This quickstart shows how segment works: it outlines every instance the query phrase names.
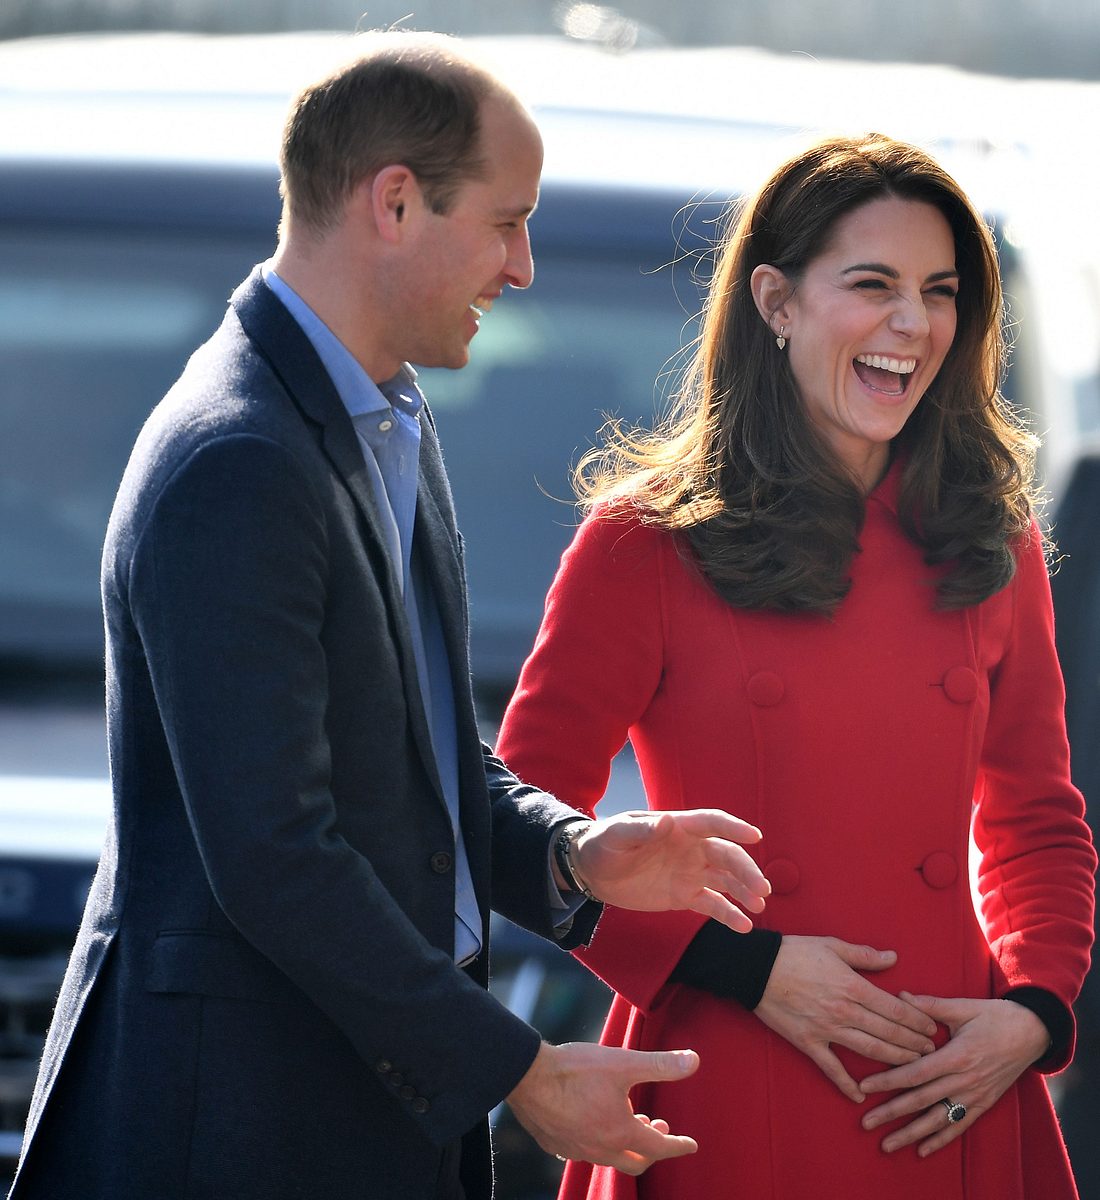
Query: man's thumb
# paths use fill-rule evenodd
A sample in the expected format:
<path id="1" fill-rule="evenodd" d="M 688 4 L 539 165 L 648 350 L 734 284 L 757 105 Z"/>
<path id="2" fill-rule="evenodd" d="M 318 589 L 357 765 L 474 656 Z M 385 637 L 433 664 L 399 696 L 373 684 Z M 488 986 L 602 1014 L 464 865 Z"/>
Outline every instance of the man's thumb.
<path id="1" fill-rule="evenodd" d="M 638 1069 L 634 1074 L 636 1081 L 669 1081 L 687 1077 L 697 1071 L 700 1061 L 697 1052 L 690 1050 L 647 1052 L 638 1056 L 646 1061 L 637 1064 Z"/>

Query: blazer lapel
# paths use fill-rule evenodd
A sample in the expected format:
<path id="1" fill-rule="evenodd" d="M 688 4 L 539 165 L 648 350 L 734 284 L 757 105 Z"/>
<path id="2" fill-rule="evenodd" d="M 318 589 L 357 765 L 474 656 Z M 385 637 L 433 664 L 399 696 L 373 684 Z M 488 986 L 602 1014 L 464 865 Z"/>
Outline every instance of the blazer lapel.
<path id="1" fill-rule="evenodd" d="M 390 616 L 390 629 L 398 649 L 410 722 L 427 772 L 441 804 L 445 804 L 418 680 L 409 624 L 396 567 L 390 555 L 380 515 L 354 426 L 311 342 L 283 304 L 265 284 L 258 266 L 233 294 L 231 302 L 244 329 L 281 380 L 289 396 L 316 431 L 322 448 L 359 510 L 373 567 L 382 589 Z"/>
<path id="2" fill-rule="evenodd" d="M 489 876 L 490 813 L 484 801 L 485 779 L 471 683 L 468 643 L 468 623 L 466 583 L 452 497 L 430 411 L 425 406 L 420 449 L 420 471 L 415 538 L 436 597 L 451 670 L 459 752 L 460 786 L 460 815 L 468 857 L 481 911 L 488 913 L 487 881 Z M 476 762 L 470 753 L 470 747 L 477 747 Z"/>

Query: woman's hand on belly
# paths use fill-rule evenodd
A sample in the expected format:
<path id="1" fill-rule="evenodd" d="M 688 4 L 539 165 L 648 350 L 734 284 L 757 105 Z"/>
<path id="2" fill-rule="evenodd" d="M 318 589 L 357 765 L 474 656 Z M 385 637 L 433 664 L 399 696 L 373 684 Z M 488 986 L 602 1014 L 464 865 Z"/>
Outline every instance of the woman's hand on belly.
<path id="1" fill-rule="evenodd" d="M 1029 1066 L 1039 1059 L 1050 1045 L 1047 1028 L 1033 1012 L 1012 1000 L 914 997 L 903 991 L 902 996 L 949 1028 L 951 1037 L 943 1046 L 915 1062 L 864 1078 L 860 1086 L 865 1094 L 900 1090 L 899 1094 L 864 1115 L 863 1127 L 870 1130 L 902 1117 L 916 1114 L 913 1119 L 884 1138 L 881 1146 L 887 1153 L 918 1142 L 918 1152 L 923 1158 L 949 1144 L 987 1111 Z M 949 1121 L 946 1100 L 966 1108 L 962 1120 Z"/>
<path id="2" fill-rule="evenodd" d="M 896 953 L 824 937 L 785 935 L 756 1014 L 767 1026 L 809 1056 L 844 1095 L 858 1103 L 866 1096 L 830 1048 L 833 1044 L 843 1046 L 868 1058 L 894 1066 L 913 1063 L 934 1050 L 935 1021 L 915 1005 L 875 986 L 858 972 L 884 970 L 896 964 Z"/>

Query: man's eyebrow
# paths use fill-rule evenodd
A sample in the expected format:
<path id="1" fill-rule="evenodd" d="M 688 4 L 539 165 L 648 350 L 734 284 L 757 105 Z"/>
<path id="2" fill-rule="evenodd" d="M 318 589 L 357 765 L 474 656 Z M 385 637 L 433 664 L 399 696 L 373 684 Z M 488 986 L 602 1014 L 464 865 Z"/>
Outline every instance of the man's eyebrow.
<path id="1" fill-rule="evenodd" d="M 527 218 L 534 214 L 538 206 L 537 202 L 533 204 L 517 206 L 513 208 L 501 208 L 497 210 L 495 215 L 500 219 L 512 219 Z"/>
<path id="2" fill-rule="evenodd" d="M 848 267 L 842 271 L 843 276 L 853 272 L 865 271 L 874 272 L 895 280 L 899 278 L 899 272 L 894 268 L 882 263 L 869 262 L 856 264 Z M 945 279 L 960 279 L 959 272 L 955 269 L 951 269 L 933 273 L 926 278 L 925 282 L 935 282 Z"/>

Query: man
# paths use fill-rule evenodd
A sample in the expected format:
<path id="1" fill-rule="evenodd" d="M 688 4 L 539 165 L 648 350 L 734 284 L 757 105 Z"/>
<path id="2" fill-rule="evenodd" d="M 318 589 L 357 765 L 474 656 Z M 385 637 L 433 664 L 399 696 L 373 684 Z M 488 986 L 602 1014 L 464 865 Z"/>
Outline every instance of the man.
<path id="1" fill-rule="evenodd" d="M 191 361 L 138 440 L 109 526 L 102 574 L 108 645 L 108 719 L 116 813 L 45 1051 L 14 1197 L 83 1200 L 489 1197 L 491 1174 L 485 1114 L 504 1098 L 547 1151 L 609 1162 L 635 1172 L 695 1144 L 629 1109 L 629 1086 L 694 1070 L 692 1054 L 638 1055 L 592 1046 L 549 1047 L 485 991 L 490 907 L 569 948 L 589 937 L 605 900 L 632 907 L 694 907 L 744 930 L 750 922 L 723 894 L 759 911 L 768 885 L 737 842 L 759 833 L 722 813 L 639 815 L 595 823 L 514 779 L 478 740 L 470 688 L 461 548 L 434 428 L 406 361 L 461 368 L 480 319 L 507 286 L 527 287 L 533 274 L 526 221 L 536 205 L 542 146 L 530 118 L 503 87 L 440 41 L 381 34 L 359 60 L 305 91 L 291 110 L 283 146 L 284 219 L 277 254 L 238 289 L 222 327 Z"/>

